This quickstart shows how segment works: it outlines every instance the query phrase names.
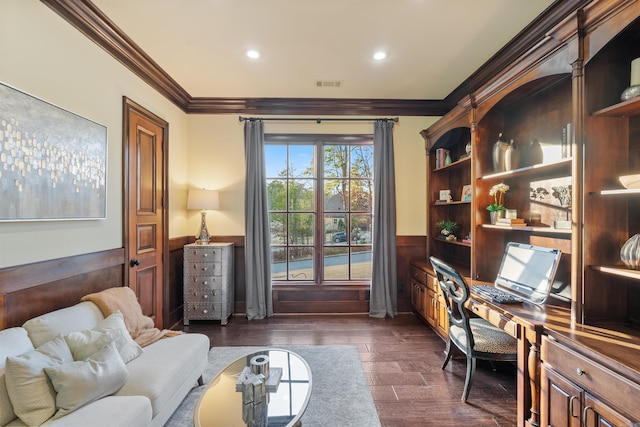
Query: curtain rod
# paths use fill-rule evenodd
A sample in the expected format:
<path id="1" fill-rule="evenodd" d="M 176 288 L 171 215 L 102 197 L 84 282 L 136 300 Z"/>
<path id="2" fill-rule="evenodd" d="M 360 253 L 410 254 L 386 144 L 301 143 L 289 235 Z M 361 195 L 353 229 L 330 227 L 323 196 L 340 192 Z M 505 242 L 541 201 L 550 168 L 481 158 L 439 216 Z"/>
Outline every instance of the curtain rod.
<path id="1" fill-rule="evenodd" d="M 293 117 L 271 118 L 245 117 L 239 116 L 239 121 L 253 121 L 257 120 L 268 121 L 274 121 L 278 120 L 283 121 L 314 121 L 319 124 L 323 121 L 387 121 L 399 122 L 399 117 L 391 118 L 309 118 Z"/>

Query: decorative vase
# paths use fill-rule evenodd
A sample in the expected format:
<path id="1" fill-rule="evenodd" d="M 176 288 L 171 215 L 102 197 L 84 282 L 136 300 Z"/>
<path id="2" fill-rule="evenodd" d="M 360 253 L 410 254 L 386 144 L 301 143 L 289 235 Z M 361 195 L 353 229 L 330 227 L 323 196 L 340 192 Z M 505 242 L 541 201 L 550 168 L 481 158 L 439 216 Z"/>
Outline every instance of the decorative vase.
<path id="1" fill-rule="evenodd" d="M 512 138 L 510 142 L 504 152 L 504 171 L 510 171 L 518 168 L 520 159 L 520 152 L 515 141 Z"/>
<path id="2" fill-rule="evenodd" d="M 501 211 L 490 211 L 490 223 L 494 225 L 496 224 L 498 219 L 500 218 L 504 218 L 505 216 L 505 211 L 503 210 L 499 210 Z"/>
<path id="3" fill-rule="evenodd" d="M 501 172 L 505 171 L 504 166 L 505 152 L 509 144 L 503 134 L 504 133 L 499 133 L 498 140 L 494 143 L 492 156 L 493 158 L 493 166 L 495 172 Z"/>
<path id="4" fill-rule="evenodd" d="M 543 151 L 541 145 L 537 139 L 532 139 L 529 143 L 523 150 L 522 156 L 525 157 L 524 161 L 523 166 L 531 166 L 543 163 Z"/>
<path id="5" fill-rule="evenodd" d="M 628 239 L 622 247 L 620 251 L 620 257 L 623 263 L 629 268 L 636 270 L 640 269 L 640 234 L 636 234 Z"/>

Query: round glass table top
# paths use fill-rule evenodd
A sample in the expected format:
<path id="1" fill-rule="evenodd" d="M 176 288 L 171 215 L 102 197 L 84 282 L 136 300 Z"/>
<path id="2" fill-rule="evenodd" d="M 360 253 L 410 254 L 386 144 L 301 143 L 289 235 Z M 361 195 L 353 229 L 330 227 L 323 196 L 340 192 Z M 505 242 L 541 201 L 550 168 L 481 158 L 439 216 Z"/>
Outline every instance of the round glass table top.
<path id="1" fill-rule="evenodd" d="M 300 356 L 290 351 L 279 349 L 269 349 L 255 353 L 247 354 L 229 365 L 213 379 L 203 391 L 196 405 L 194 413 L 194 426 L 199 427 L 245 427 L 261 426 L 278 427 L 293 426 L 298 423 L 308 404 L 312 386 L 310 368 Z M 251 360 L 260 355 L 268 356 L 269 376 L 266 381 L 266 391 L 264 397 L 249 399 L 243 393 L 241 385 L 235 385 L 246 367 L 250 366 Z"/>

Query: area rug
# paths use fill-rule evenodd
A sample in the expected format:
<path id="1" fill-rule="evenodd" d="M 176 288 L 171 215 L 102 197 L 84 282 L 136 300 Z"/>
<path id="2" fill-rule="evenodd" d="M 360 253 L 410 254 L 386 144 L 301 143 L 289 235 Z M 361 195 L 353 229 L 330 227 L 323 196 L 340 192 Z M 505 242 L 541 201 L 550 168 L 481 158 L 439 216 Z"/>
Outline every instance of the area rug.
<path id="1" fill-rule="evenodd" d="M 312 371 L 312 391 L 309 403 L 301 421 L 303 427 L 375 427 L 381 425 L 356 346 L 278 346 L 274 347 L 295 352 L 306 361 Z M 265 349 L 265 347 L 255 347 L 240 346 L 236 347 L 213 347 L 209 353 L 209 364 L 203 375 L 206 386 L 194 387 L 165 425 L 165 427 L 193 427 L 193 414 L 198 397 L 209 382 L 228 365 L 242 356 Z"/>

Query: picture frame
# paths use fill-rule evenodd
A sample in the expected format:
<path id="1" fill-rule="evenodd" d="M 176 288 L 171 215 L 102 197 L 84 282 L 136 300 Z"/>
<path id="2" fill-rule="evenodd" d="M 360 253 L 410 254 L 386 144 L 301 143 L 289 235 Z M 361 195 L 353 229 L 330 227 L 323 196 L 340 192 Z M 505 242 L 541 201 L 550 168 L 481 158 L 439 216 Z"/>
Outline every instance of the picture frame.
<path id="1" fill-rule="evenodd" d="M 472 188 L 470 184 L 469 185 L 465 185 L 462 187 L 461 198 L 460 200 L 463 202 L 471 202 L 472 198 Z"/>
<path id="2" fill-rule="evenodd" d="M 0 82 L 0 200 L 0 222 L 106 219 L 107 127 L 54 105 Z"/>
<path id="3" fill-rule="evenodd" d="M 444 189 L 439 191 L 439 202 L 449 202 L 452 200 L 451 195 L 451 190 L 447 189 Z"/>

